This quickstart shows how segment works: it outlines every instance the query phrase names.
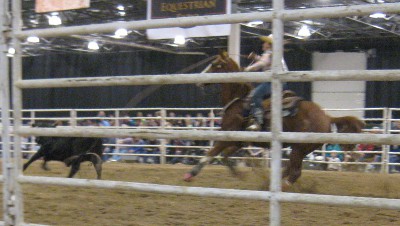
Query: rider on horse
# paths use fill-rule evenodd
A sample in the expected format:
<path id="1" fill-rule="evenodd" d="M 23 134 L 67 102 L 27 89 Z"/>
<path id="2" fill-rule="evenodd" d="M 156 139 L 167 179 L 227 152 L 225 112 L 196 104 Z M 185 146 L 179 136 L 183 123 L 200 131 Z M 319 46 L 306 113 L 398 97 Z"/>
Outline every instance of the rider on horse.
<path id="1" fill-rule="evenodd" d="M 260 131 L 262 126 L 264 122 L 264 111 L 262 105 L 262 103 L 265 97 L 269 97 L 271 93 L 271 82 L 260 83 L 250 94 L 249 97 L 251 100 L 251 108 L 249 113 L 251 120 L 251 125 L 247 127 L 247 130 L 254 131 Z M 265 52 L 260 56 L 253 52 L 249 54 L 248 58 L 254 60 L 255 62 L 243 70 L 247 72 L 256 71 L 265 71 L 270 70 L 272 63 L 272 35 L 268 36 L 264 36 L 260 37 L 260 40 L 263 41 L 262 50 Z M 282 68 L 284 72 L 288 70 L 284 59 L 282 59 Z M 287 88 L 286 83 L 283 83 L 283 87 L 284 91 Z"/>

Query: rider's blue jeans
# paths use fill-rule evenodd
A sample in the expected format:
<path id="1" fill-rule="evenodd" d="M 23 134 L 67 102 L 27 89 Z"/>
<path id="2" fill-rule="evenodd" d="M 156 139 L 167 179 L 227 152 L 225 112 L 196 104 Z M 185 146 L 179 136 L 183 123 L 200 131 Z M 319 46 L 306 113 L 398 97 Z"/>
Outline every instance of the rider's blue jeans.
<path id="1" fill-rule="evenodd" d="M 253 94 L 251 98 L 252 106 L 253 104 L 253 109 L 258 109 L 262 108 L 262 103 L 265 98 L 265 97 L 269 97 L 271 94 L 271 84 L 270 82 L 266 82 L 258 85 L 253 92 Z M 283 90 L 286 90 L 287 88 L 287 84 L 285 83 L 283 83 Z"/>

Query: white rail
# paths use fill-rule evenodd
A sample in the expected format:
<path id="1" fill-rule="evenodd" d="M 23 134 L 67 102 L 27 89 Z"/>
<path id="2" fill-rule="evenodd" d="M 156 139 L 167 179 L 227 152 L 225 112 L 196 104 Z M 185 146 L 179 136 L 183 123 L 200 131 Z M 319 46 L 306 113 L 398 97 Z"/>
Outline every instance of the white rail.
<path id="1" fill-rule="evenodd" d="M 174 186 L 170 185 L 162 185 L 146 183 L 125 182 L 117 181 L 108 181 L 81 179 L 71 179 L 51 177 L 25 176 L 18 177 L 18 182 L 25 183 L 70 186 L 89 187 L 94 187 L 110 189 L 119 189 L 134 190 L 138 191 L 168 194 L 181 194 L 208 197 L 220 197 L 245 199 L 262 200 L 267 201 L 271 200 L 271 192 L 267 191 L 242 190 L 232 189 L 209 188 L 197 187 Z M 281 193 L 276 197 L 281 201 L 288 202 L 309 203 L 356 206 L 373 207 L 391 209 L 400 209 L 400 203 L 397 199 L 374 198 L 355 197 L 347 196 L 321 195 L 310 194 L 290 193 Z"/>
<path id="2" fill-rule="evenodd" d="M 124 28 L 140 30 L 151 28 L 174 27 L 180 27 L 211 24 L 238 23 L 256 20 L 272 21 L 274 38 L 274 59 L 271 73 L 254 73 L 250 75 L 246 73 L 205 74 L 201 76 L 191 75 L 153 76 L 89 78 L 71 79 L 59 79 L 23 80 L 20 40 L 32 35 L 40 37 L 54 37 L 75 34 L 88 34 L 106 32 L 113 32 L 115 28 L 121 26 L 121 22 L 58 28 L 21 31 L 21 1 L 13 1 L 12 8 L 12 27 L 7 24 L 8 2 L 2 3 L 1 12 L 2 18 L 2 41 L 11 39 L 16 51 L 12 66 L 13 83 L 14 117 L 16 155 L 20 157 L 20 135 L 83 136 L 95 136 L 104 137 L 108 134 L 115 137 L 134 136 L 148 138 L 177 138 L 217 140 L 272 141 L 272 157 L 271 192 L 255 193 L 269 199 L 271 204 L 270 225 L 280 225 L 280 201 L 295 201 L 331 204 L 377 206 L 384 208 L 400 209 L 400 204 L 399 200 L 332 196 L 325 198 L 327 196 L 282 193 L 280 186 L 280 152 L 282 142 L 300 142 L 305 139 L 309 142 L 328 143 L 359 143 L 368 141 L 373 143 L 386 144 L 400 144 L 395 135 L 388 134 L 372 135 L 364 134 L 360 135 L 318 134 L 282 133 L 281 118 L 280 92 L 282 88 L 281 81 L 352 80 L 396 81 L 400 80 L 400 74 L 398 70 L 378 71 L 353 71 L 295 72 L 281 73 L 278 64 L 283 54 L 283 21 L 327 17 L 336 17 L 362 15 L 367 15 L 377 11 L 389 13 L 400 13 L 400 3 L 371 4 L 341 7 L 318 8 L 299 10 L 284 10 L 284 0 L 273 0 L 274 11 L 261 13 L 250 13 L 214 16 L 189 17 L 170 19 L 134 21 L 124 23 Z M 22 127 L 22 89 L 35 88 L 131 85 L 171 84 L 185 84 L 203 82 L 213 83 L 226 82 L 251 82 L 272 81 L 272 101 L 273 105 L 272 114 L 272 133 L 220 132 L 156 130 L 128 130 L 118 131 L 114 129 L 107 130 L 101 129 L 38 129 Z M 23 225 L 23 208 L 20 188 L 18 182 L 43 183 L 72 184 L 76 185 L 112 187 L 115 183 L 108 181 L 72 180 L 35 177 L 26 177 L 21 175 L 21 159 L 16 157 L 14 165 L 7 154 L 5 161 L 10 163 L 3 170 L 5 183 L 11 182 L 9 189 L 4 189 L 5 197 L 4 213 L 5 223 L 9 225 Z M 168 187 L 157 185 L 143 185 L 142 189 L 147 191 L 162 192 L 162 188 L 173 192 L 208 195 L 199 189 L 184 187 Z M 239 191 L 232 192 L 221 189 L 210 189 L 208 194 L 225 197 L 226 192 L 232 197 L 245 196 L 238 195 Z M 134 187 L 138 184 L 117 183 L 120 188 Z M 2 60 L 5 55 L 7 46 L 4 41 L 2 47 Z M 7 76 L 8 68 L 3 64 L 2 70 Z M 3 136 L 10 136 L 3 131 Z M 250 194 L 247 198 L 252 198 L 253 193 Z M 9 106 L 4 106 L 7 111 Z M 7 147 L 5 152 L 10 152 Z"/>

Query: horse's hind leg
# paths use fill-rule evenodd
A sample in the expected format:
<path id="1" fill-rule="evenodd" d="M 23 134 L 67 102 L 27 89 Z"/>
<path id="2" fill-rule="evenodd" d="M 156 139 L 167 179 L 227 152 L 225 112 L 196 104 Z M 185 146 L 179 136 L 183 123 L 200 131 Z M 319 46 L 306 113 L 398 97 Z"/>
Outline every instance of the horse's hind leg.
<path id="1" fill-rule="evenodd" d="M 294 184 L 301 175 L 302 165 L 304 154 L 298 151 L 294 150 L 290 153 L 290 160 L 289 164 L 283 173 L 282 177 L 288 177 L 286 183 L 293 184 Z"/>

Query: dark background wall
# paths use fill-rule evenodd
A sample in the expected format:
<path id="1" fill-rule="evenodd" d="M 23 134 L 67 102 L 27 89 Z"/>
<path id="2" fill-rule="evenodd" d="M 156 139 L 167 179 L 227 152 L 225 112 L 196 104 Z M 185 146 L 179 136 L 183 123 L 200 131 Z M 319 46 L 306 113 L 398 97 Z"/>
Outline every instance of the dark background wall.
<path id="1" fill-rule="evenodd" d="M 127 107 L 215 107 L 220 106 L 219 97 L 219 88 L 217 83 L 202 90 L 194 85 L 165 85 L 154 87 L 154 92 L 136 104 L 133 98 L 140 93 L 149 88 L 149 86 L 88 87 L 80 88 L 25 89 L 23 93 L 24 101 L 24 108 L 30 109 L 51 108 L 104 108 Z M 49 78 L 59 78 L 105 76 L 152 75 L 173 74 L 208 57 L 209 56 L 179 55 L 145 51 L 99 54 L 55 54 L 23 58 L 23 65 L 24 79 Z M 400 107 L 399 93 L 400 87 L 400 82 L 367 82 L 366 107 Z M 400 69 L 400 47 L 380 47 L 372 49 L 368 62 L 368 69 Z M 291 46 L 285 53 L 285 58 L 290 70 L 311 70 L 311 60 L 312 51 L 320 51 L 320 49 L 312 49 L 299 46 Z M 311 92 L 311 83 L 307 82 L 290 83 L 289 87 L 305 98 L 310 100 Z M 197 73 L 206 66 L 191 71 L 186 73 Z M 241 52 L 246 54 L 252 51 L 251 49 L 242 49 Z M 242 67 L 249 63 L 243 58 Z M 256 49 L 260 46 L 257 42 L 252 48 Z"/>

